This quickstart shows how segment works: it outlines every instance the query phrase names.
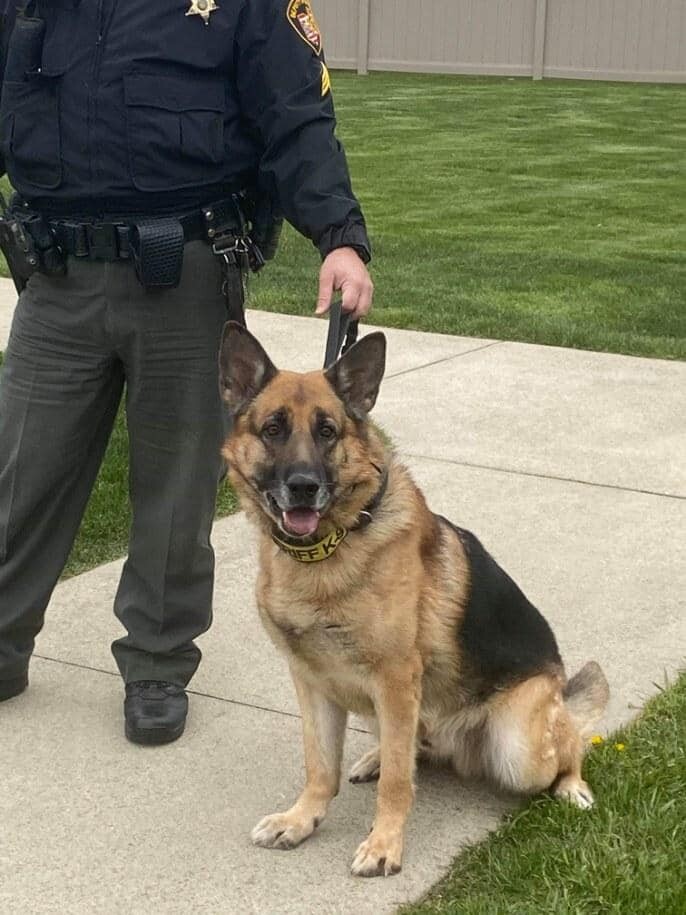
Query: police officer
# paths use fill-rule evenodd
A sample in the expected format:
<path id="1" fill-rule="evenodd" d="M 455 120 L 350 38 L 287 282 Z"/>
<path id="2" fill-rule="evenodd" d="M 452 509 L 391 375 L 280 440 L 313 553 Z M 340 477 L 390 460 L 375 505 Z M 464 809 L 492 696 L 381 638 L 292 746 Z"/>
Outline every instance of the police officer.
<path id="1" fill-rule="evenodd" d="M 214 560 L 209 538 L 220 468 L 222 421 L 216 373 L 219 337 L 228 314 L 240 316 L 244 253 L 260 262 L 247 230 L 269 231 L 281 214 L 318 247 L 322 257 L 317 311 L 326 311 L 334 289 L 342 289 L 344 309 L 359 318 L 370 309 L 372 286 L 365 265 L 370 256 L 364 220 L 352 191 L 343 149 L 334 134 L 334 111 L 319 29 L 308 0 L 170 0 L 164 3 L 117 0 L 31 0 L 17 14 L 8 0 L 3 23 L 4 80 L 0 110 L 0 136 L 7 173 L 18 194 L 13 210 L 40 265 L 19 296 L 0 384 L 0 701 L 26 689 L 30 656 L 51 593 L 67 559 L 104 452 L 124 387 L 130 444 L 130 491 L 134 511 L 128 553 L 115 600 L 115 612 L 128 633 L 113 644 L 113 653 L 126 685 L 126 735 L 136 743 L 161 744 L 181 736 L 188 711 L 185 688 L 201 660 L 193 639 L 210 626 Z"/>

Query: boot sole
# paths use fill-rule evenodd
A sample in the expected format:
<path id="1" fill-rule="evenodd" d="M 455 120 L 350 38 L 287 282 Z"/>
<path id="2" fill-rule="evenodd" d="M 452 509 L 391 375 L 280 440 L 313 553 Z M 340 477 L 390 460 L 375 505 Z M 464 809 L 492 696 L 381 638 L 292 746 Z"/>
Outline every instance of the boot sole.
<path id="1" fill-rule="evenodd" d="M 23 675 L 23 676 L 0 681 L 0 702 L 11 699 L 25 691 L 28 686 L 28 674 Z"/>
<path id="2" fill-rule="evenodd" d="M 132 725 L 127 721 L 125 724 L 125 736 L 131 742 L 140 745 L 150 746 L 163 745 L 175 741 L 183 734 L 185 727 L 185 719 L 176 726 L 167 728 L 146 728 L 136 727 Z"/>

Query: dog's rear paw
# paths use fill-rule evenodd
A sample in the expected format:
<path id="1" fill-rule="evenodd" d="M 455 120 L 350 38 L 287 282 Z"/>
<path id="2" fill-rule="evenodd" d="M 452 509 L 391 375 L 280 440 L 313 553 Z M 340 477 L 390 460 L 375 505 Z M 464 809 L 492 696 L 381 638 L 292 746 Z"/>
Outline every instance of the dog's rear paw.
<path id="1" fill-rule="evenodd" d="M 369 836 L 358 848 L 351 866 L 352 875 L 367 877 L 396 875 L 401 869 L 403 840 L 401 835 L 391 836 L 380 836 L 373 830 Z"/>
<path id="2" fill-rule="evenodd" d="M 581 779 L 575 776 L 563 776 L 554 788 L 554 795 L 555 797 L 569 802 L 582 809 L 590 809 L 594 803 L 593 795 L 587 783 Z"/>
<path id="3" fill-rule="evenodd" d="M 266 816 L 255 826 L 251 833 L 252 842 L 257 846 L 287 850 L 294 848 L 311 835 L 318 824 L 316 819 L 309 818 L 305 819 L 293 817 L 287 812 Z"/>
<path id="4" fill-rule="evenodd" d="M 349 774 L 349 781 L 354 784 L 378 780 L 380 772 L 380 752 L 378 746 L 362 756 L 351 768 Z"/>

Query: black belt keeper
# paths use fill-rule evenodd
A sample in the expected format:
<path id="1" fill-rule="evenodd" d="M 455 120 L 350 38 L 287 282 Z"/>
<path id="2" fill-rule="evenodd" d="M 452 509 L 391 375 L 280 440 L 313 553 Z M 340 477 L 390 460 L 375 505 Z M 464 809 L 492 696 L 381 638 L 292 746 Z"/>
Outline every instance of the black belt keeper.
<path id="1" fill-rule="evenodd" d="M 183 226 L 179 220 L 174 218 L 162 218 L 151 220 L 144 220 L 136 223 L 133 227 L 130 243 L 137 276 L 144 288 L 165 288 L 178 286 L 181 277 L 185 239 Z"/>

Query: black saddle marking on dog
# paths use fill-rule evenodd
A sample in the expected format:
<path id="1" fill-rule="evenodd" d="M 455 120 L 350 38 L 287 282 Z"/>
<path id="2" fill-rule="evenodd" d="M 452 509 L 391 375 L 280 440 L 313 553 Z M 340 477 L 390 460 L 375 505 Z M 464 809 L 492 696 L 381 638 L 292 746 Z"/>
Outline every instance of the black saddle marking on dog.
<path id="1" fill-rule="evenodd" d="M 555 637 L 547 621 L 516 584 L 487 551 L 475 535 L 442 518 L 457 534 L 465 551 L 470 568 L 471 587 L 466 608 L 458 628 L 458 639 L 464 663 L 477 698 L 482 701 L 495 691 L 522 681 L 532 676 L 561 666 L 561 659 Z"/>

